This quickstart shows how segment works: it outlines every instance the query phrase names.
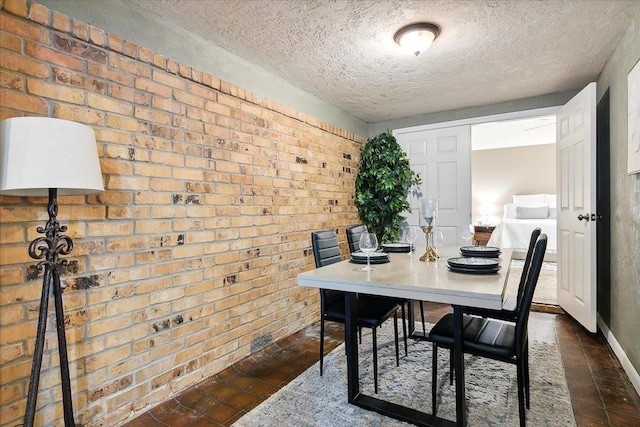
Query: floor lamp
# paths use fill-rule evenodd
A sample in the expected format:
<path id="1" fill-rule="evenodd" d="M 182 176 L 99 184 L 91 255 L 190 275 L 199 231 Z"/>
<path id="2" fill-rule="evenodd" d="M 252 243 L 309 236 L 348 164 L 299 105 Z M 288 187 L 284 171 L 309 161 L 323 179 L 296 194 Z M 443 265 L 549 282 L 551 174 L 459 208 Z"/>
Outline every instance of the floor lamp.
<path id="1" fill-rule="evenodd" d="M 64 423 L 66 427 L 75 427 L 72 403 L 60 277 L 60 268 L 68 262 L 59 255 L 68 255 L 74 248 L 71 238 L 63 234 L 68 228 L 57 221 L 58 206 L 57 195 L 81 195 L 104 191 L 94 132 L 89 126 L 61 119 L 38 117 L 18 117 L 0 121 L 0 194 L 9 196 L 48 197 L 48 220 L 44 228 L 39 226 L 36 231 L 44 235 L 30 242 L 28 254 L 37 261 L 38 270 L 44 267 L 43 282 L 34 354 L 23 427 L 33 427 L 44 348 L 50 290 L 52 289 L 55 309 L 63 402 Z"/>

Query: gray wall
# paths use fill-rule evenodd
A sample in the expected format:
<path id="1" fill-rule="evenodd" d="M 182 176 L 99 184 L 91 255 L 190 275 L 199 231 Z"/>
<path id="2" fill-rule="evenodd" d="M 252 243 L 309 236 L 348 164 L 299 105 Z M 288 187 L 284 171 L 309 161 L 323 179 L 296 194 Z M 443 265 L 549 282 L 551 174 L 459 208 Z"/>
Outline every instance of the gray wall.
<path id="1" fill-rule="evenodd" d="M 627 121 L 628 107 L 627 74 L 640 58 L 640 8 L 639 8 L 598 78 L 597 83 L 598 101 L 609 88 L 610 90 L 610 103 L 611 207 L 611 282 L 609 310 L 608 323 L 609 328 L 637 371 L 640 372 L 640 188 L 640 174 L 627 175 L 627 162 L 628 132 Z M 598 304 L 607 303 L 599 300 Z"/>
<path id="2" fill-rule="evenodd" d="M 276 102 L 366 138 L 368 133 L 368 124 L 319 98 L 294 86 L 282 79 L 208 42 L 166 22 L 149 12 L 122 0 L 36 0 L 49 8 L 102 29 L 108 33 L 116 35 L 177 61 L 189 64 L 194 68 L 215 76 L 232 84 L 248 90 L 259 96 Z"/>

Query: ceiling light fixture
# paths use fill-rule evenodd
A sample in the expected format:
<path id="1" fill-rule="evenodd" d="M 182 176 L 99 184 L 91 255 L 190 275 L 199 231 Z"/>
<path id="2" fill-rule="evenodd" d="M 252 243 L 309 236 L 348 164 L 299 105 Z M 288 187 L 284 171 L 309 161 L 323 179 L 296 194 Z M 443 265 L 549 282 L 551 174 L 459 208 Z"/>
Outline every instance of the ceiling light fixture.
<path id="1" fill-rule="evenodd" d="M 402 28 L 395 33 L 394 38 L 395 42 L 399 44 L 403 49 L 417 56 L 422 52 L 427 50 L 440 33 L 440 29 L 436 24 L 422 22 L 408 25 Z"/>

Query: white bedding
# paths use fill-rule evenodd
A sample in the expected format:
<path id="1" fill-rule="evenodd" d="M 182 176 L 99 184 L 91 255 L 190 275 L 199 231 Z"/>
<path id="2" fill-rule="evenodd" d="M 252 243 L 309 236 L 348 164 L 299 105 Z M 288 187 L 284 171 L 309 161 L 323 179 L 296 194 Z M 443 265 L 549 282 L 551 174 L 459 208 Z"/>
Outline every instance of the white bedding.
<path id="1" fill-rule="evenodd" d="M 557 252 L 557 240 L 556 219 L 526 219 L 504 218 L 502 222 L 496 226 L 487 245 L 503 248 L 510 248 L 527 250 L 533 229 L 537 227 L 541 227 L 541 232 L 547 235 L 548 239 L 547 248 L 547 252 Z"/>
<path id="2" fill-rule="evenodd" d="M 504 213 L 502 222 L 496 226 L 487 245 L 505 248 L 510 248 L 527 251 L 529 245 L 531 234 L 536 227 L 540 228 L 542 233 L 547 234 L 547 253 L 557 253 L 556 206 L 556 195 L 540 193 L 527 195 L 512 195 L 513 203 L 508 203 L 503 206 Z"/>

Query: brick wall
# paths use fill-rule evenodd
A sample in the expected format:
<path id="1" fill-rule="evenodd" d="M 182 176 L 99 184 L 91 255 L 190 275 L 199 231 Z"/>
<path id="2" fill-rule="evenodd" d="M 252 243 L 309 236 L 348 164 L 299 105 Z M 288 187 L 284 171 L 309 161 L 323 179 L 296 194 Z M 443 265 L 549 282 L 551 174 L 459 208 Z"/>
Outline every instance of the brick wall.
<path id="1" fill-rule="evenodd" d="M 59 219 L 75 244 L 62 278 L 67 286 L 63 295 L 76 422 L 89 426 L 116 425 L 217 372 L 263 346 L 317 320 L 318 292 L 295 286 L 295 274 L 314 267 L 309 231 L 326 228 L 338 229 L 345 253 L 344 227 L 359 222 L 351 199 L 362 138 L 260 97 L 206 73 L 34 3 L 24 0 L 0 0 L 0 119 L 32 115 L 62 118 L 87 124 L 95 130 L 106 192 L 92 196 L 60 197 Z M 26 251 L 46 217 L 46 199 L 0 196 L 0 427 L 19 425 L 24 412 L 43 277 Z M 51 307 L 35 425 L 61 425 L 62 410 L 56 339 Z"/>

